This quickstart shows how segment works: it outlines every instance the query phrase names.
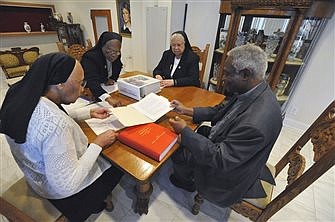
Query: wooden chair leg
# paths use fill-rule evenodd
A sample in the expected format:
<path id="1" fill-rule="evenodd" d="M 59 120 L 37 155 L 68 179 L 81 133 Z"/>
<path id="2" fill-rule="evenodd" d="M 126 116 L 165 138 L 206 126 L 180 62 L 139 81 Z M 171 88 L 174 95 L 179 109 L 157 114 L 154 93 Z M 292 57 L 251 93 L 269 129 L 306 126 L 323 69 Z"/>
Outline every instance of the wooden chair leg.
<path id="1" fill-rule="evenodd" d="M 197 215 L 198 214 L 200 210 L 200 206 L 203 202 L 204 201 L 202 197 L 201 197 L 199 193 L 198 192 L 194 198 L 194 204 L 192 208 L 192 213 L 193 215 Z"/>

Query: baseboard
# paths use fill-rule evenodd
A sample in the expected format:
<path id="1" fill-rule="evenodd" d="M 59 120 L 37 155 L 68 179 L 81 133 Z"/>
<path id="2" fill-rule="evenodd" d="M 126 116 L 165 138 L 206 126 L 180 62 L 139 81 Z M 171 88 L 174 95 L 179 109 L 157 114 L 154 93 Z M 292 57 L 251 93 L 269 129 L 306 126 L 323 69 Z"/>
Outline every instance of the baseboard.
<path id="1" fill-rule="evenodd" d="M 307 130 L 309 126 L 306 124 L 288 117 L 286 117 L 283 122 L 283 125 L 289 127 L 295 128 L 303 131 L 303 132 Z"/>

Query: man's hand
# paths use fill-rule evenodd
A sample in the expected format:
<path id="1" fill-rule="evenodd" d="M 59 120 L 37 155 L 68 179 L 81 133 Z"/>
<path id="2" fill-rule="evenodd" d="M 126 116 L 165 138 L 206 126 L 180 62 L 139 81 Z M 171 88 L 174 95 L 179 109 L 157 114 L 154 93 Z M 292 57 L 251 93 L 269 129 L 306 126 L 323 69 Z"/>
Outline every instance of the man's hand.
<path id="1" fill-rule="evenodd" d="M 107 98 L 104 100 L 114 107 L 118 107 L 122 106 L 121 102 L 119 100 L 115 99 L 114 100 L 111 96 Z"/>
<path id="2" fill-rule="evenodd" d="M 97 136 L 95 140 L 92 142 L 98 145 L 104 149 L 105 148 L 113 143 L 116 139 L 118 135 L 119 134 L 112 130 L 108 130 L 103 133 Z"/>
<path id="3" fill-rule="evenodd" d="M 175 118 L 170 118 L 169 121 L 170 124 L 173 128 L 176 133 L 179 134 L 187 125 L 185 121 L 177 116 L 173 117 Z"/>
<path id="4" fill-rule="evenodd" d="M 172 79 L 169 79 L 165 80 L 161 80 L 160 82 L 160 86 L 164 88 L 165 87 L 169 87 L 174 86 L 174 80 Z"/>
<path id="5" fill-rule="evenodd" d="M 160 75 L 156 75 L 155 78 L 159 80 L 163 80 L 162 76 Z"/>
<path id="6" fill-rule="evenodd" d="M 191 108 L 184 106 L 181 102 L 177 100 L 173 100 L 172 102 L 171 100 L 170 106 L 173 107 L 174 107 L 174 111 L 180 114 L 191 116 L 193 116 L 193 108 Z"/>
<path id="7" fill-rule="evenodd" d="M 95 118 L 104 119 L 110 116 L 109 112 L 111 112 L 106 108 L 100 107 L 102 108 L 95 108 L 90 110 L 90 114 L 91 118 Z"/>

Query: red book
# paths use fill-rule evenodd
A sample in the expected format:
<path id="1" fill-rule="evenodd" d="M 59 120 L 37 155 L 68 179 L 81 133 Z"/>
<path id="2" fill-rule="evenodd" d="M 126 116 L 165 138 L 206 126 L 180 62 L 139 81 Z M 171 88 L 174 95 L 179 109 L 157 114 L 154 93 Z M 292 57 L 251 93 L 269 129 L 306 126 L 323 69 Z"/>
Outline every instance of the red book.
<path id="1" fill-rule="evenodd" d="M 161 161 L 177 141 L 177 134 L 166 128 L 155 123 L 148 123 L 150 124 L 136 125 L 138 126 L 129 127 L 123 130 L 119 133 L 118 138 L 121 142 L 143 153 L 157 161 Z"/>

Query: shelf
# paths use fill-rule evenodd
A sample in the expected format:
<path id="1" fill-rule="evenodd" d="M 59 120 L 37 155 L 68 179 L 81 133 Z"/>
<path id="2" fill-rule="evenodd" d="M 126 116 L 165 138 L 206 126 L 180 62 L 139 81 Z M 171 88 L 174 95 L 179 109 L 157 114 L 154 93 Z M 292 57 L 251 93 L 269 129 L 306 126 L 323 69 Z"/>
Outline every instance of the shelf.
<path id="1" fill-rule="evenodd" d="M 0 37 L 12 37 L 25 36 L 29 36 L 46 35 L 57 35 L 57 32 L 55 31 L 47 31 L 45 32 L 29 32 L 31 33 L 23 32 L 12 32 L 4 33 L 0 33 Z"/>
<path id="2" fill-rule="evenodd" d="M 294 58 L 293 60 L 286 60 L 285 64 L 288 65 L 296 65 L 300 66 L 303 65 L 303 61 L 302 60 L 298 58 Z M 268 57 L 267 61 L 271 63 L 275 63 L 274 62 L 276 58 L 276 55 L 270 57 Z"/>

